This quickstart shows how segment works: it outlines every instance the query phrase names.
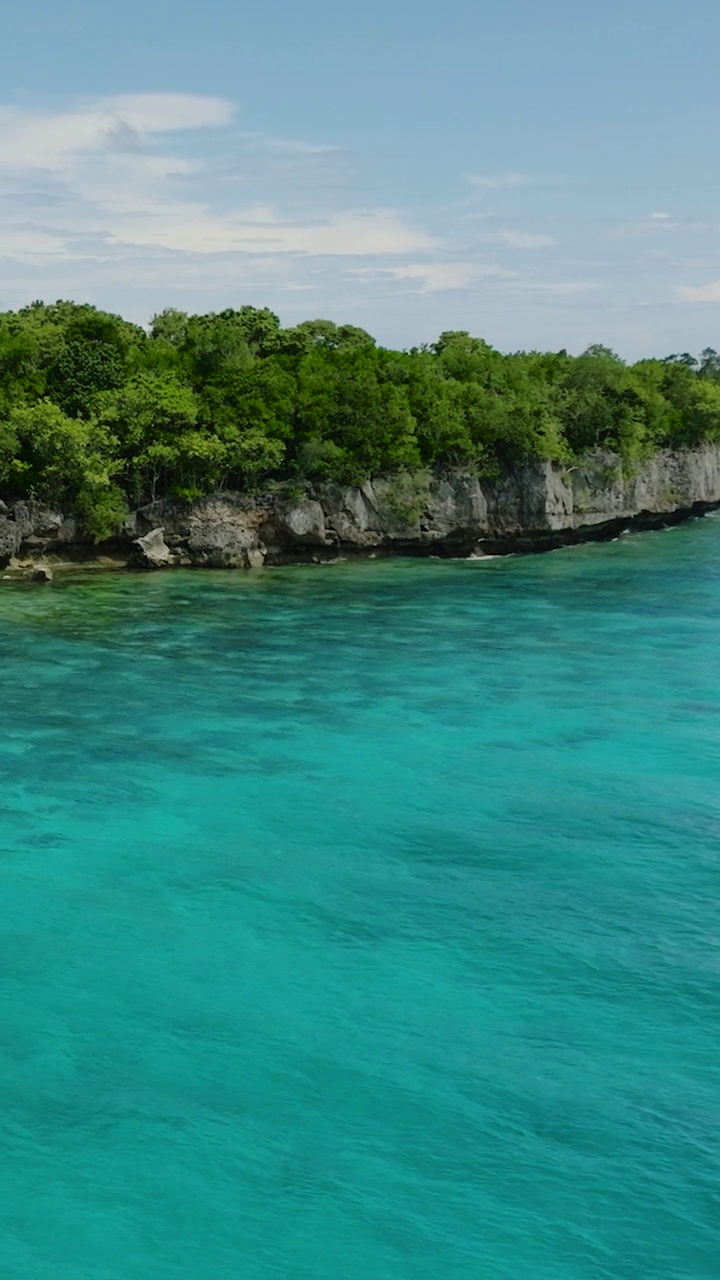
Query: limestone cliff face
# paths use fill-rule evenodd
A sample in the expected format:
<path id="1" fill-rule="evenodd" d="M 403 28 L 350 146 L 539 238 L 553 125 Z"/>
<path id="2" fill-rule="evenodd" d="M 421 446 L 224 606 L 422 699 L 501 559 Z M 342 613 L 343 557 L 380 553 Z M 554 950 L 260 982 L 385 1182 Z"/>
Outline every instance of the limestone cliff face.
<path id="1" fill-rule="evenodd" d="M 20 554 L 28 558 L 43 554 L 48 547 L 70 546 L 78 541 L 77 522 L 72 518 L 51 510 L 38 503 L 21 501 L 8 505 L 0 497 L 0 567 L 5 566 Z"/>
<path id="2" fill-rule="evenodd" d="M 615 455 L 598 455 L 571 467 L 535 459 L 491 481 L 460 471 L 379 478 L 359 488 L 325 485 L 301 495 L 216 493 L 185 507 L 165 500 L 133 512 L 115 543 L 100 549 L 125 556 L 132 566 L 150 568 L 178 565 L 234 568 L 372 554 L 462 555 L 521 550 L 540 550 L 585 539 L 610 536 L 628 526 L 651 527 L 675 521 L 720 505 L 720 446 L 709 445 L 693 450 L 660 453 L 628 470 Z M 0 566 L 49 556 L 88 557 L 92 550 L 84 545 L 73 518 L 27 502 L 0 504 Z"/>

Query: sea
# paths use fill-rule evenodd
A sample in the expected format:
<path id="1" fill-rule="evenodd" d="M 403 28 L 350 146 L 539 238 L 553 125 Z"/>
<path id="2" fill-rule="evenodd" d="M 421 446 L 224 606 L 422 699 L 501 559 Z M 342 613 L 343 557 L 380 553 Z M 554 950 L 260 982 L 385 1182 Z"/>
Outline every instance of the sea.
<path id="1" fill-rule="evenodd" d="M 50 587 L 0 581 L 0 1268 L 2 1280 L 711 1280 L 720 1276 L 720 519 L 708 518 L 678 528 L 534 556 L 461 561 L 395 559 L 250 572 L 60 573 Z"/>

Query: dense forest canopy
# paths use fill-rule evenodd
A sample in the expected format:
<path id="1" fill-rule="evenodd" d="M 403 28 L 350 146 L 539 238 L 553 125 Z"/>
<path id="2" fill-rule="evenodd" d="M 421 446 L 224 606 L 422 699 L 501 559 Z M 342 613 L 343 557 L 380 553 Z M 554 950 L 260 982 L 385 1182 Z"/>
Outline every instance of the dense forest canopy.
<path id="1" fill-rule="evenodd" d="M 365 330 L 318 319 L 284 329 L 272 311 L 247 306 L 208 315 L 189 315 L 170 308 L 153 318 L 149 331 L 91 306 L 62 301 L 0 314 L 0 495 L 11 498 L 29 497 L 74 508 L 94 538 L 109 537 L 128 508 L 168 494 L 186 501 L 223 486 L 251 488 L 270 483 L 307 484 L 325 479 L 354 484 L 381 473 L 435 466 L 465 466 L 486 475 L 531 454 L 569 462 L 590 451 L 607 448 L 631 460 L 661 447 L 682 447 L 720 438 L 720 356 L 709 347 L 697 358 L 685 353 L 628 365 L 602 345 L 573 358 L 564 351 L 503 354 L 465 332 L 444 332 L 435 344 L 401 352 L 381 348 Z"/>

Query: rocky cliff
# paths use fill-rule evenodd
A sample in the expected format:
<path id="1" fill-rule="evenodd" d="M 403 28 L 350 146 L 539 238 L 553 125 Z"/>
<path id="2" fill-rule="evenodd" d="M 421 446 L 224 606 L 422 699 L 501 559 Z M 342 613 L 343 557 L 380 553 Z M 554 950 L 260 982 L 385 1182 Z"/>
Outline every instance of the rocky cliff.
<path id="1" fill-rule="evenodd" d="M 132 567 L 157 568 L 179 565 L 231 568 L 331 559 L 346 556 L 390 553 L 449 556 L 545 549 L 593 538 L 610 537 L 628 527 L 650 528 L 678 521 L 720 505 L 720 447 L 708 445 L 694 450 L 661 453 L 630 468 L 613 455 L 598 455 L 572 467 L 534 459 L 492 481 L 462 471 L 383 477 L 358 488 L 325 485 L 298 494 L 280 490 L 260 495 L 221 492 L 184 506 L 165 500 L 133 512 L 117 539 L 96 549 L 88 546 L 71 514 L 48 510 L 35 502 L 0 503 L 0 567 L 37 565 L 53 558 L 80 559 L 111 555 L 126 560 Z"/>

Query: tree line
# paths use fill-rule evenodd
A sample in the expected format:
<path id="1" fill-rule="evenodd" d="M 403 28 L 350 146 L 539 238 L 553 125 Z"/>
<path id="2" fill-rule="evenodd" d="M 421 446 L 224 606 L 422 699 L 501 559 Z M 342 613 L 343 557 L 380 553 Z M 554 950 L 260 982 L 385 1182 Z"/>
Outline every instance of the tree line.
<path id="1" fill-rule="evenodd" d="M 169 308 L 153 318 L 148 330 L 88 305 L 62 301 L 0 314 L 0 495 L 11 498 L 29 497 L 74 510 L 94 539 L 110 537 L 128 509 L 166 495 L 186 502 L 222 487 L 252 489 L 271 484 L 302 486 L 323 481 L 358 484 L 377 474 L 459 465 L 490 476 L 530 455 L 570 462 L 602 448 L 631 461 L 663 447 L 689 447 L 720 438 L 720 356 L 708 347 L 698 359 L 687 353 L 627 364 L 605 346 L 591 346 L 580 356 L 532 351 L 504 354 L 464 331 L 444 332 L 434 344 L 403 351 L 384 349 L 363 329 L 316 319 L 285 329 L 271 310 L 247 306 L 199 316 Z"/>

